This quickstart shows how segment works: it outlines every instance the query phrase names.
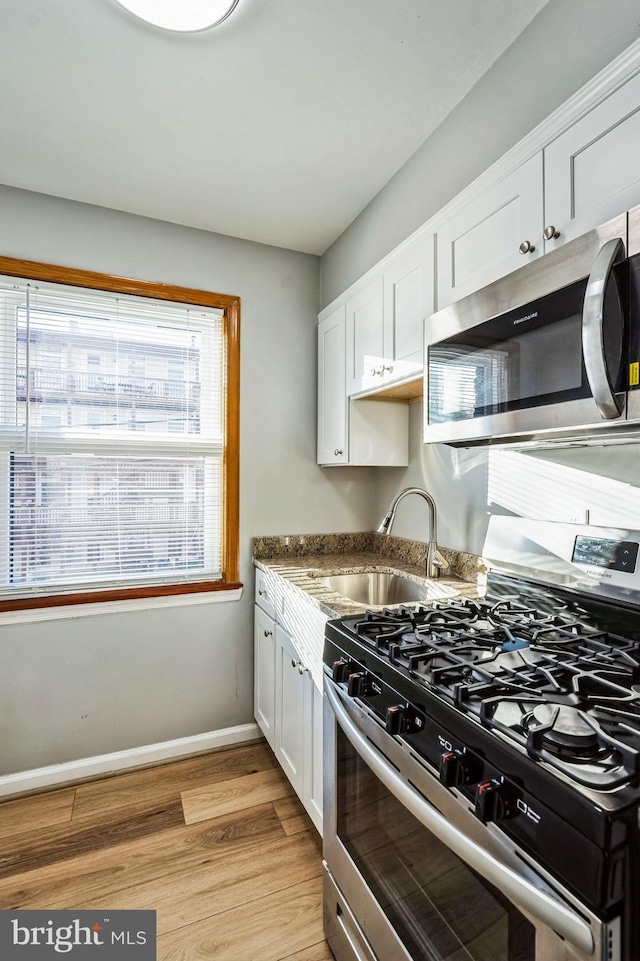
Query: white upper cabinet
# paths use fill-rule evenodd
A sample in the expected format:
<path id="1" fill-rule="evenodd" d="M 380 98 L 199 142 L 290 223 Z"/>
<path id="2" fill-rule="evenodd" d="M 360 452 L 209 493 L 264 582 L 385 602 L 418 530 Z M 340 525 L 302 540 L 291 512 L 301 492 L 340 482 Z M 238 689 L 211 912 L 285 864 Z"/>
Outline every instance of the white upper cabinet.
<path id="1" fill-rule="evenodd" d="M 345 377 L 345 320 L 346 315 L 344 304 L 318 325 L 318 464 L 346 464 L 348 459 L 347 416 L 347 403 Z"/>
<path id="2" fill-rule="evenodd" d="M 351 396 L 374 392 L 391 385 L 420 376 L 423 362 L 423 322 L 434 311 L 434 237 L 430 234 L 403 248 L 385 264 L 376 277 L 346 302 L 347 395 Z"/>
<path id="3" fill-rule="evenodd" d="M 378 370 L 385 367 L 391 358 L 385 358 L 385 345 L 383 295 L 383 281 L 380 275 L 346 303 L 346 316 L 347 394 L 351 395 L 374 387 Z"/>
<path id="4" fill-rule="evenodd" d="M 640 203 L 640 74 L 630 80 L 570 127 L 545 149 L 545 229 L 560 236 L 548 239 L 545 250 L 549 250 L 582 234 Z"/>
<path id="5" fill-rule="evenodd" d="M 385 356 L 389 357 L 391 368 L 378 375 L 383 382 L 405 380 L 421 373 L 423 366 L 423 334 L 424 320 L 432 314 L 435 308 L 434 287 L 434 236 L 428 235 L 404 250 L 385 267 L 383 276 L 384 306 Z"/>
<path id="6" fill-rule="evenodd" d="M 347 397 L 345 381 L 345 323 L 346 313 L 344 305 L 323 319 L 318 327 L 318 464 L 325 466 L 336 465 L 367 466 L 406 466 L 408 462 L 408 410 L 406 405 L 390 402 L 359 400 L 352 400 Z"/>
<path id="7" fill-rule="evenodd" d="M 439 309 L 481 288 L 529 262 L 543 253 L 543 159 L 541 153 L 534 156 L 466 206 L 459 209 L 437 232 L 437 305 Z"/>

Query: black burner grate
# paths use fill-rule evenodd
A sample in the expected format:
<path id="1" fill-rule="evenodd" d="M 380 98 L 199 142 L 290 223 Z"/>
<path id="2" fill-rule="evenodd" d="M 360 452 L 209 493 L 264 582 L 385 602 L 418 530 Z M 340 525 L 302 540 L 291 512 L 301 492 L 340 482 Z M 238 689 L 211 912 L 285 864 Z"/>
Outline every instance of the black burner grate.
<path id="1" fill-rule="evenodd" d="M 578 782 L 595 787 L 613 787 L 640 775 L 640 646 L 638 642 L 595 626 L 576 604 L 570 605 L 555 598 L 545 599 L 541 609 L 509 598 L 500 600 L 461 598 L 427 607 L 389 609 L 367 613 L 362 619 L 345 624 L 361 642 L 463 711 L 475 716 L 484 727 L 493 728 L 521 744 L 533 758 L 547 761 Z"/>

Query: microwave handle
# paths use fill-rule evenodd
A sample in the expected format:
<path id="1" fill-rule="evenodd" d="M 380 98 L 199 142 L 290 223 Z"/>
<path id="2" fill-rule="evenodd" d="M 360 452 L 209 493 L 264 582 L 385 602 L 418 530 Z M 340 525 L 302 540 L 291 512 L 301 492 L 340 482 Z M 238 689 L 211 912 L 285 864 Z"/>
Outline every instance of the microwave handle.
<path id="1" fill-rule="evenodd" d="M 582 318 L 582 345 L 585 368 L 591 392 L 600 413 L 604 419 L 614 419 L 620 416 L 623 407 L 613 392 L 605 360 L 603 331 L 604 315 L 604 301 L 607 282 L 614 264 L 624 256 L 624 244 L 620 238 L 612 238 L 603 245 L 597 255 L 588 279 L 584 300 Z"/>
<path id="2" fill-rule="evenodd" d="M 336 719 L 353 747 L 383 784 L 411 814 L 437 838 L 479 874 L 496 887 L 515 904 L 551 928 L 586 954 L 594 954 L 594 939 L 589 926 L 566 907 L 535 887 L 515 872 L 503 864 L 452 825 L 416 790 L 401 777 L 397 771 L 371 744 L 360 732 L 341 703 L 330 682 L 326 682 L 325 692 Z"/>

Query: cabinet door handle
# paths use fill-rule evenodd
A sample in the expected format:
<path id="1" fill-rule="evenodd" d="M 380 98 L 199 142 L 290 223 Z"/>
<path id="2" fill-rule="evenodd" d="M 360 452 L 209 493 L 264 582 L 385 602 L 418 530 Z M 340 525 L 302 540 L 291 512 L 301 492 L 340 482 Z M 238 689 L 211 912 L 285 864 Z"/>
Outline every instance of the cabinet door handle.
<path id="1" fill-rule="evenodd" d="M 548 241 L 554 239 L 560 238 L 560 233 L 554 225 L 550 225 L 544 229 L 544 238 Z"/>
<path id="2" fill-rule="evenodd" d="M 525 254 L 534 252 L 536 248 L 530 241 L 526 240 L 520 244 L 519 248 L 519 252 L 524 255 Z"/>
<path id="3" fill-rule="evenodd" d="M 291 659 L 291 664 L 292 668 L 295 668 L 297 665 L 297 661 L 296 663 L 295 659 Z"/>
<path id="4" fill-rule="evenodd" d="M 273 632 L 265 629 L 264 631 L 264 635 L 265 637 L 272 636 L 273 634 Z"/>
<path id="5" fill-rule="evenodd" d="M 301 663 L 303 662 L 298 662 L 297 666 L 298 670 L 298 674 L 302 675 L 310 670 Z"/>
<path id="6" fill-rule="evenodd" d="M 259 589 L 258 593 L 259 593 L 260 596 L 264 596 L 268 593 L 267 592 L 266 590 Z"/>
<path id="7" fill-rule="evenodd" d="M 343 454 L 343 450 L 341 449 L 337 449 L 337 447 L 334 451 L 334 455 L 337 456 L 339 456 Z"/>

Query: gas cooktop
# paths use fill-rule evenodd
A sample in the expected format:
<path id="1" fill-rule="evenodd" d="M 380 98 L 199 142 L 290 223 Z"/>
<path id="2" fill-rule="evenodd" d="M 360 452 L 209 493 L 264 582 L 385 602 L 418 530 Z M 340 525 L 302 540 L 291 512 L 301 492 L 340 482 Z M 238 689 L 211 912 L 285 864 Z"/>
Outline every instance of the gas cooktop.
<path id="1" fill-rule="evenodd" d="M 462 746 L 450 763 L 460 766 L 472 728 L 483 733 L 472 737 L 485 757 L 510 746 L 515 774 L 531 783 L 533 761 L 540 784 L 553 773 L 576 791 L 593 795 L 624 791 L 616 803 L 633 803 L 640 793 L 640 532 L 533 521 L 520 518 L 492 517 L 484 553 L 491 567 L 483 595 L 367 612 L 362 617 L 329 621 L 325 634 L 325 663 L 337 681 L 348 682 L 348 693 L 365 700 L 392 733 L 409 736 L 418 733 L 428 715 L 458 734 Z M 430 741 L 426 754 L 443 767 Z"/>
<path id="2" fill-rule="evenodd" d="M 498 592 L 481 599 L 461 598 L 424 607 L 369 612 L 362 618 L 342 621 L 342 628 L 383 661 L 454 705 L 460 711 L 476 716 L 485 727 L 494 729 L 523 746 L 531 757 L 545 760 L 573 780 L 598 789 L 616 787 L 640 774 L 640 642 L 603 629 L 596 616 L 579 604 L 522 584 L 517 587 L 518 600 L 501 597 L 500 592 L 516 590 L 514 583 L 501 579 L 489 583 Z M 522 599 L 535 594 L 535 607 Z"/>

